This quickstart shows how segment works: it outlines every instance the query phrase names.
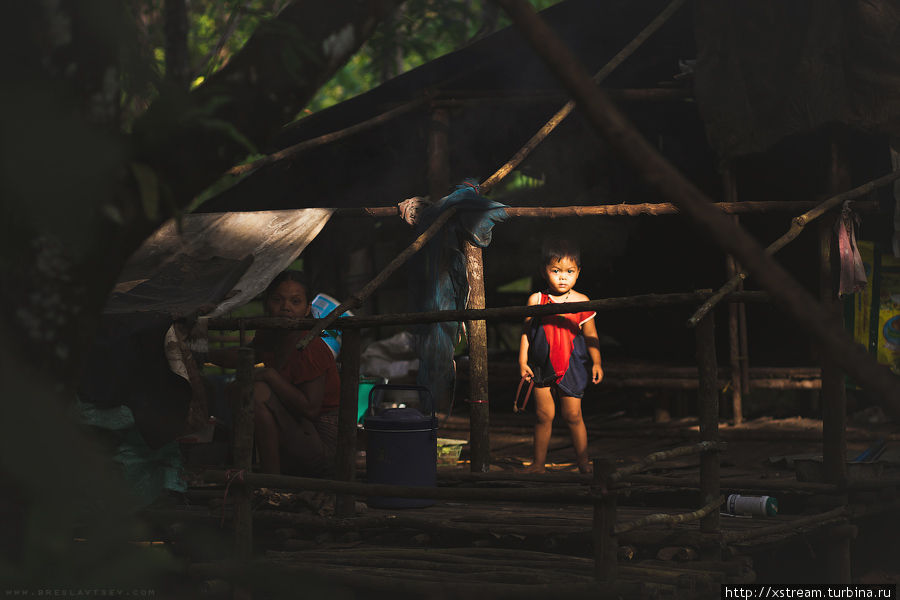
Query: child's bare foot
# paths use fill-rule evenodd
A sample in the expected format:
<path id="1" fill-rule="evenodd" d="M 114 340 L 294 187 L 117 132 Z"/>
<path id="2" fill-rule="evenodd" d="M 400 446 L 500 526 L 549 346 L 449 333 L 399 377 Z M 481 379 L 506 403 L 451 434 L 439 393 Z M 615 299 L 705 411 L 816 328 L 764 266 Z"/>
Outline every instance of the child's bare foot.
<path id="1" fill-rule="evenodd" d="M 532 464 L 524 468 L 523 471 L 525 473 L 546 473 L 546 469 L 544 465 L 540 465 L 533 462 Z"/>
<path id="2" fill-rule="evenodd" d="M 589 461 L 585 463 L 581 464 L 578 465 L 578 469 L 579 473 L 584 474 L 588 474 L 592 473 L 592 465 Z"/>

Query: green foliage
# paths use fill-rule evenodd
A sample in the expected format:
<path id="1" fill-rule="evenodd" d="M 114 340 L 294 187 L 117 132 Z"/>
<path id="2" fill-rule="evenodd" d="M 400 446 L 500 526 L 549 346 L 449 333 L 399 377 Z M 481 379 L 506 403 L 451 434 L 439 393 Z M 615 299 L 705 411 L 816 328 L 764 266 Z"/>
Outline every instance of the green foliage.
<path id="1" fill-rule="evenodd" d="M 386 56 L 395 57 L 398 46 L 404 72 L 466 46 L 478 33 L 485 33 L 483 29 L 489 19 L 489 10 L 494 0 L 407 0 L 397 12 L 395 21 L 384 21 L 357 54 L 322 88 L 310 104 L 308 112 L 315 112 L 367 91 L 382 83 L 382 64 Z M 535 0 L 531 2 L 538 11 L 555 4 L 560 0 Z M 509 26 L 509 19 L 501 12 L 494 31 Z"/>
<path id="2" fill-rule="evenodd" d="M 393 18 L 383 22 L 370 39 L 320 90 L 317 95 L 298 117 L 326 108 L 376 87 L 385 77 L 405 72 L 466 45 L 476 36 L 506 27 L 510 22 L 500 10 L 495 25 L 491 28 L 493 0 L 407 0 L 397 10 Z M 192 0 L 190 4 L 188 45 L 195 87 L 224 65 L 247 41 L 256 29 L 276 15 L 288 0 Z M 133 79 L 127 87 L 123 100 L 127 116 L 133 117 L 154 98 L 164 66 L 163 0 L 130 0 L 131 10 L 137 17 L 140 54 L 144 56 L 142 71 L 129 70 Z M 301 49 L 287 43 L 281 60 L 289 65 L 297 62 Z M 560 0 L 533 0 L 532 4 L 539 10 L 555 4 Z M 386 57 L 390 57 L 391 68 L 400 72 L 385 72 Z"/>

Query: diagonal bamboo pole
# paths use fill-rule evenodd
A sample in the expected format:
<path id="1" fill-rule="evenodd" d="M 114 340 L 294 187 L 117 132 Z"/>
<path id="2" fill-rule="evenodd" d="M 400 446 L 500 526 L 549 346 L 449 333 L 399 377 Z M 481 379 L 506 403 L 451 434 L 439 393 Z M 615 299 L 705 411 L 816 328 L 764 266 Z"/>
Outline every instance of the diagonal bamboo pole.
<path id="1" fill-rule="evenodd" d="M 536 133 L 527 142 L 511 159 L 480 185 L 485 195 L 525 159 L 575 108 L 575 100 L 570 100 Z M 636 50 L 672 16 L 683 4 L 685 0 L 674 0 L 630 42 L 617 53 L 592 79 L 598 85 Z"/>
<path id="2" fill-rule="evenodd" d="M 645 181 L 665 198 L 677 204 L 690 216 L 697 226 L 726 251 L 734 254 L 778 304 L 843 368 L 861 385 L 877 394 L 886 410 L 896 417 L 900 417 L 900 379 L 868 355 L 841 326 L 834 324 L 821 304 L 814 298 L 742 228 L 713 206 L 709 198 L 690 182 L 656 151 L 597 87 L 572 53 L 537 15 L 529 4 L 522 0 L 497 0 L 556 75 L 563 81 L 594 127 L 619 154 L 626 159 Z"/>
<path id="3" fill-rule="evenodd" d="M 831 197 L 812 209 L 794 218 L 789 230 L 765 249 L 766 254 L 770 256 L 774 254 L 798 237 L 808 224 L 844 202 L 863 196 L 900 178 L 900 169 L 864 184 Z M 688 327 L 694 327 L 704 315 L 716 305 L 728 293 L 735 290 L 748 274 L 747 270 L 743 270 L 728 281 L 697 309 L 687 322 Z"/>
<path id="4" fill-rule="evenodd" d="M 424 105 L 428 100 L 425 96 L 408 102 L 369 119 L 343 129 L 322 135 L 293 145 L 245 164 L 235 166 L 226 172 L 230 175 L 239 176 L 264 166 L 286 159 L 291 158 L 308 149 L 336 141 L 381 124 Z"/>

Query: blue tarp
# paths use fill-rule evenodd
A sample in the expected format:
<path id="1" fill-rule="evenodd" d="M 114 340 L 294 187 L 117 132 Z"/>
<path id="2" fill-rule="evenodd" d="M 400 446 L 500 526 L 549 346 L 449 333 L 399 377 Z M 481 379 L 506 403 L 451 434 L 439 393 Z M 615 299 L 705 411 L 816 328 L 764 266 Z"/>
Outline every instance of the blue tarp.
<path id="1" fill-rule="evenodd" d="M 469 291 L 463 245 L 466 240 L 482 248 L 486 247 L 491 243 L 493 225 L 507 219 L 506 206 L 481 196 L 477 185 L 466 183 L 457 186 L 455 191 L 423 211 L 415 226 L 420 234 L 441 214 L 452 207 L 457 207 L 458 213 L 426 245 L 424 249 L 411 259 L 411 307 L 417 311 L 460 310 L 465 309 Z M 453 389 L 455 377 L 453 357 L 454 349 L 460 338 L 462 326 L 460 322 L 446 322 L 416 326 L 414 331 L 420 365 L 416 382 L 430 389 L 438 406 L 444 406 Z"/>

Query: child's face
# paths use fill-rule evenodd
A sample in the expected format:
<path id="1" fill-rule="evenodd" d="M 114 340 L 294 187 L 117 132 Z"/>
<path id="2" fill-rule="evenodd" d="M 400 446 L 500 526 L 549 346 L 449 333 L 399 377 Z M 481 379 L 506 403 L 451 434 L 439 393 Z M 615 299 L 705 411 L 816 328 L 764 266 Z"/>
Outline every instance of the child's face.
<path id="1" fill-rule="evenodd" d="M 580 269 L 574 261 L 568 257 L 562 257 L 560 258 L 551 260 L 545 267 L 544 274 L 549 286 L 549 290 L 552 294 L 557 295 L 565 294 L 572 289 L 576 282 L 580 273 Z"/>
<path id="2" fill-rule="evenodd" d="M 310 312 L 310 308 L 305 287 L 296 281 L 286 280 L 280 284 L 266 299 L 266 309 L 269 316 L 292 318 L 302 318 L 307 316 Z"/>

